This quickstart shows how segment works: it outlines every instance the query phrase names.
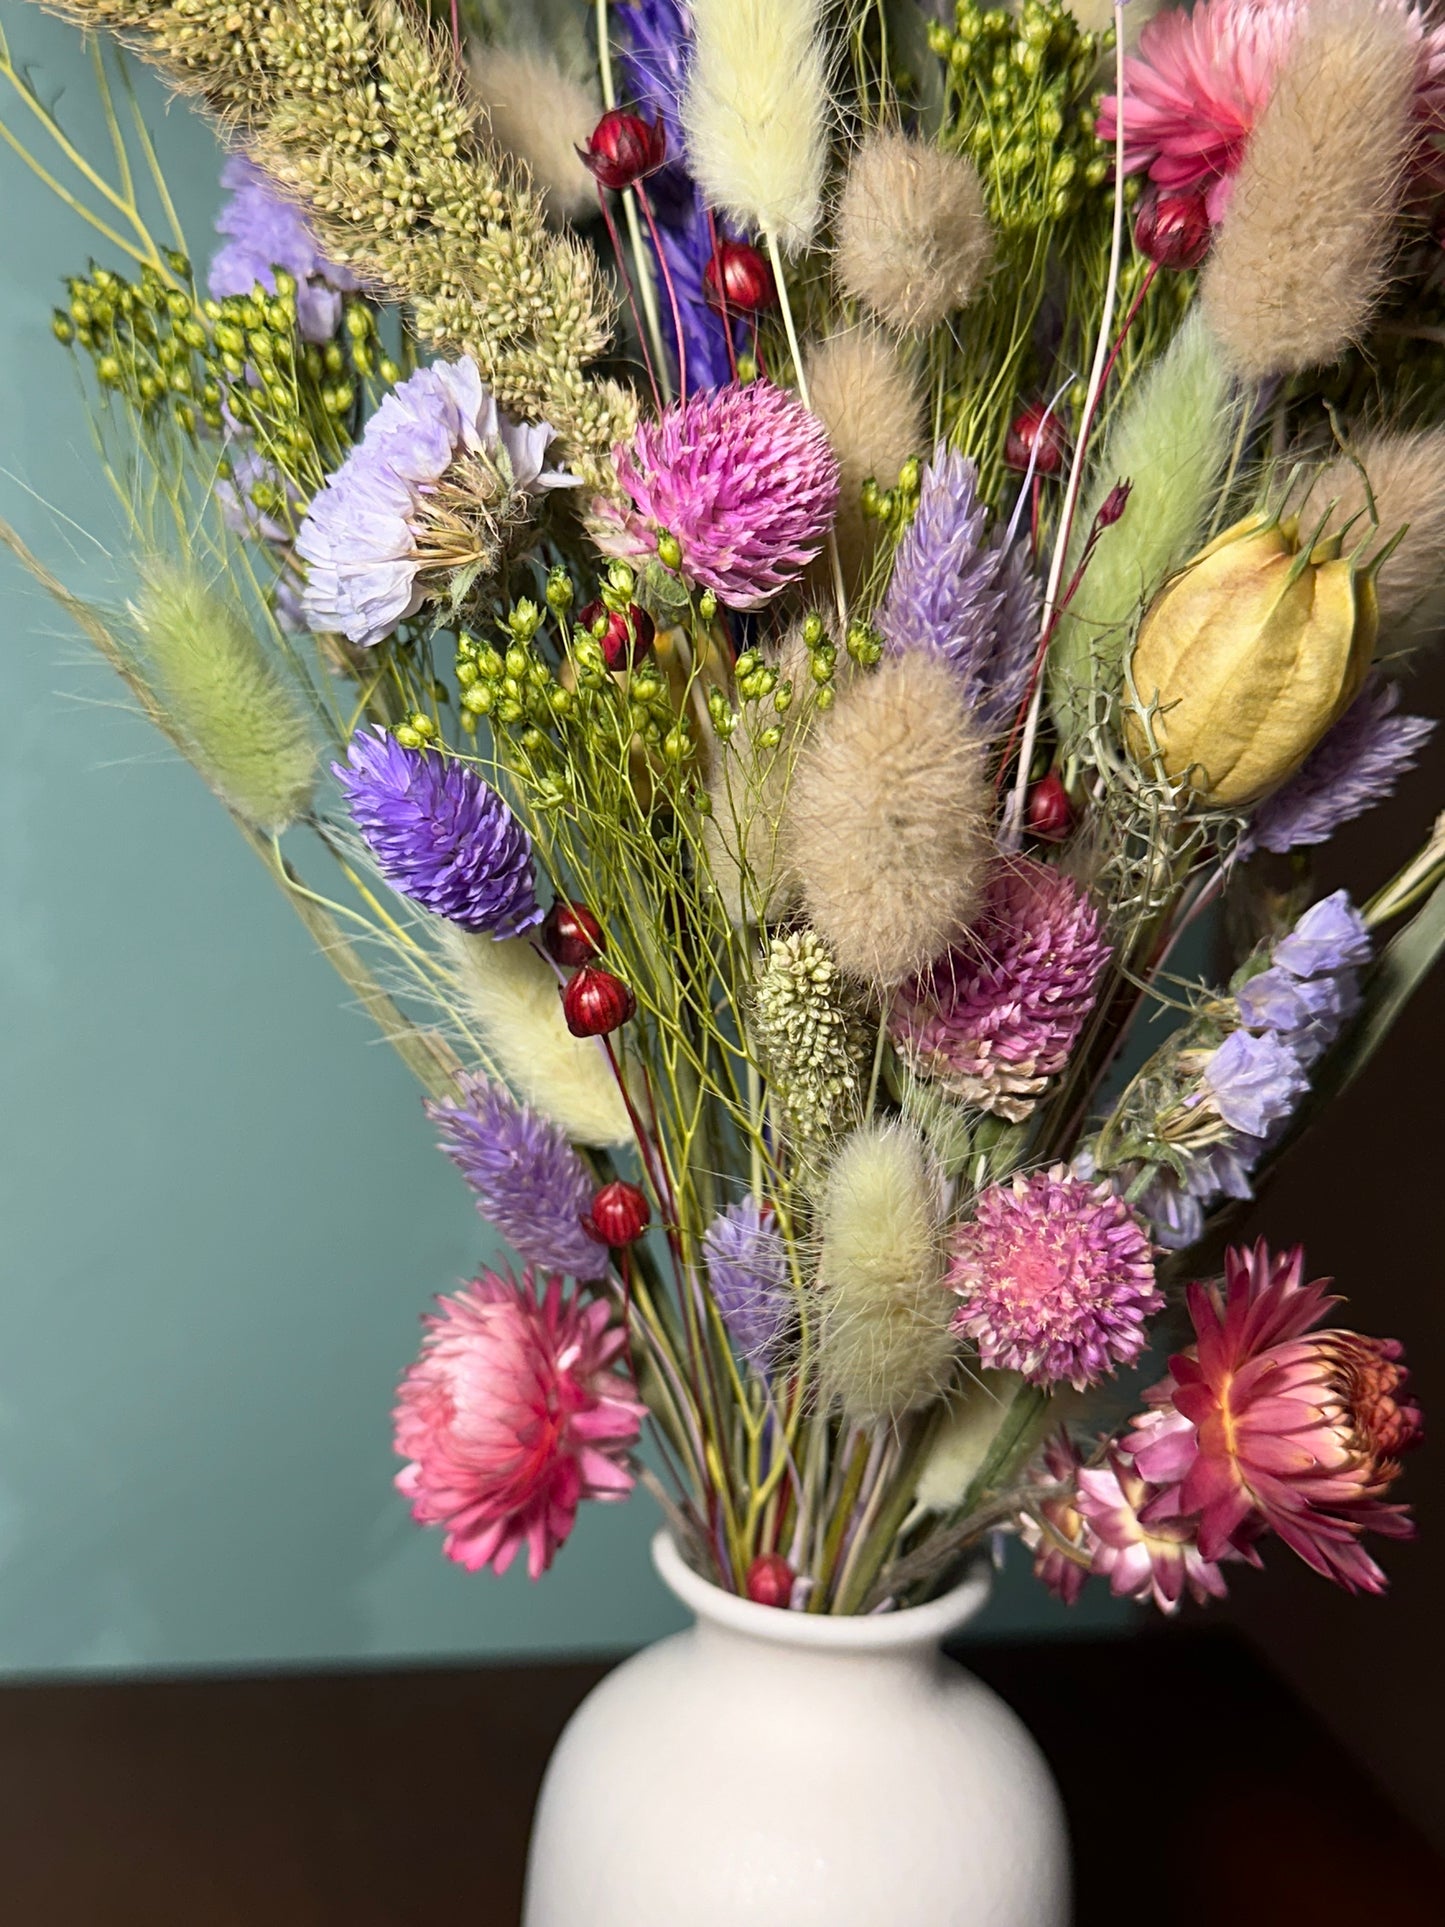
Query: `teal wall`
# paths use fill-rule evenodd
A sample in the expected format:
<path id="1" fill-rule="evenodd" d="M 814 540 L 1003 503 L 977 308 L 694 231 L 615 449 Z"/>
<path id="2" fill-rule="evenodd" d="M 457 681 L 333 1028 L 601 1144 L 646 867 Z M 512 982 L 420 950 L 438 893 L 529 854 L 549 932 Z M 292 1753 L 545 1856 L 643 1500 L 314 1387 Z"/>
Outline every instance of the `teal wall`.
<path id="1" fill-rule="evenodd" d="M 125 707 L 118 687 L 9 559 L 0 559 L 3 731 L 0 776 L 0 1670 L 115 1669 L 623 1647 L 677 1623 L 644 1555 L 654 1519 L 648 1502 L 589 1508 L 547 1582 L 468 1576 L 445 1561 L 393 1492 L 388 1416 L 395 1379 L 415 1348 L 419 1312 L 487 1254 L 487 1239 L 453 1171 L 435 1152 L 411 1080 L 369 1029 L 198 780 Z M 7 149 L 0 151 L 0 509 L 69 582 L 105 597 L 123 578 L 104 553 L 118 526 L 91 451 L 79 390 L 48 323 L 64 275 L 85 264 L 92 238 Z M 78 35 L 23 0 L 0 0 L 16 58 L 100 158 L 88 60 Z M 217 151 L 207 127 L 146 83 L 142 98 L 198 258 L 214 211 Z M 991 1611 L 998 1629 L 1057 1624 L 1052 1607 L 1019 1571 Z M 18 127 L 14 96 L 2 96 L 0 115 Z"/>

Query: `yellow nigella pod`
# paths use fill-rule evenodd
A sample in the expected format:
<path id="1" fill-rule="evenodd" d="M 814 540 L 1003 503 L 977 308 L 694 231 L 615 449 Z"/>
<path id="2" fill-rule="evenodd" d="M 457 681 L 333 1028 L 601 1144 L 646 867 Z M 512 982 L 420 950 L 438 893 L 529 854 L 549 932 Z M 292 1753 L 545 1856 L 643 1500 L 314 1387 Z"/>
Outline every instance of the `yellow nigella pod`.
<path id="1" fill-rule="evenodd" d="M 1302 541 L 1297 519 L 1278 521 L 1252 514 L 1210 543 L 1154 598 L 1140 625 L 1131 662 L 1135 707 L 1126 714 L 1126 734 L 1133 753 L 1147 768 L 1156 750 L 1169 777 L 1190 782 L 1201 799 L 1223 809 L 1259 801 L 1286 780 L 1359 693 L 1375 651 L 1378 617 L 1373 573 L 1342 553 L 1343 536 Z"/>

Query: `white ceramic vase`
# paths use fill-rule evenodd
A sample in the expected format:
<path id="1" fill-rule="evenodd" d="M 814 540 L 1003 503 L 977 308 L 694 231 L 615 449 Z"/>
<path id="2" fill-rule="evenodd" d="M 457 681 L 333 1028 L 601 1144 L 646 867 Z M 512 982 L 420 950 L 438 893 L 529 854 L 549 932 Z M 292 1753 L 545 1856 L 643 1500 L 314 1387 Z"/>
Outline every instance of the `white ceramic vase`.
<path id="1" fill-rule="evenodd" d="M 584 1701 L 564 1733 L 544 1781 L 531 1846 L 523 1927 L 1016 1927 L 1068 1927 L 1068 1840 L 1058 1795 L 1042 1756 L 1021 1723 L 994 1694 L 940 1652 L 940 1642 L 972 1618 L 989 1594 L 989 1574 L 981 1567 L 952 1593 L 918 1608 L 863 1618 L 813 1616 L 760 1606 L 716 1588 L 689 1570 L 665 1533 L 652 1547 L 660 1575 L 698 1623 L 623 1662 Z"/>

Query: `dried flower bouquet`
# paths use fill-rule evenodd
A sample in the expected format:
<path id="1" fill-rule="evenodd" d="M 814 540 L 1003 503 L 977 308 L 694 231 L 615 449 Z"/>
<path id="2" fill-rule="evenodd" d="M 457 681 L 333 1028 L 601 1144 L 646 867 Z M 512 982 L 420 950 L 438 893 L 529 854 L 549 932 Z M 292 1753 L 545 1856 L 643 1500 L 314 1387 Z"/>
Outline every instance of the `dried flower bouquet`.
<path id="1" fill-rule="evenodd" d="M 1044 1582 L 1071 1601 L 1090 1578 L 1172 1612 L 1275 1539 L 1345 1587 L 1382 1587 L 1366 1538 L 1410 1531 L 1392 1487 L 1421 1426 L 1396 1343 L 1349 1331 L 1299 1253 L 1227 1247 L 1230 1222 L 1319 1108 L 1348 1084 L 1445 942 L 1445 835 L 1362 905 L 1312 890 L 1309 852 L 1391 790 L 1432 729 L 1403 708 L 1409 654 L 1445 625 L 1445 430 L 1439 414 L 1445 187 L 1445 25 L 1404 0 L 1207 0 L 1148 19 L 1048 0 L 938 12 L 912 0 L 598 0 L 598 8 L 466 0 L 432 21 L 393 0 L 67 0 L 215 117 L 234 149 L 204 293 L 179 235 L 157 241 L 134 188 L 153 159 L 114 45 L 96 61 L 118 172 L 92 168 L 1 48 L 37 168 L 79 167 L 70 203 L 101 234 L 106 262 L 74 276 L 54 328 L 93 371 L 97 426 L 134 525 L 134 585 L 113 613 L 54 590 L 213 791 L 423 1086 L 443 1146 L 523 1269 L 484 1272 L 441 1303 L 398 1395 L 399 1486 L 463 1565 L 547 1569 L 583 1502 L 650 1485 L 689 1560 L 723 1586 L 794 1611 L 868 1613 L 926 1598 L 996 1533 L 1020 1533 Z M 1244 940 L 1216 983 L 1177 975 L 1180 938 L 1223 901 Z"/>

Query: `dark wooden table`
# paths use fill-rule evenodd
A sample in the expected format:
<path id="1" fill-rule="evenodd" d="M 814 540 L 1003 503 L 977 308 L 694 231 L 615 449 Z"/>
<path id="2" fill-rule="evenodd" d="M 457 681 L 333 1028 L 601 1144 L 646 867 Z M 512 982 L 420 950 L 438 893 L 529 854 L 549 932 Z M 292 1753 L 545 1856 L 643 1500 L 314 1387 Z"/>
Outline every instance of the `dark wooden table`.
<path id="1" fill-rule="evenodd" d="M 18 1927 L 516 1927 L 529 1813 L 548 1751 L 571 1709 L 606 1666 L 564 1665 L 16 1686 L 0 1689 L 0 1923 Z M 1294 1927 L 1386 1920 L 1421 1927 L 1445 1920 L 1445 1867 L 1285 1689 L 1229 1634 L 1176 1632 L 1127 1640 L 971 1647 L 968 1663 L 1018 1708 L 1049 1754 L 1071 1814 L 1078 1868 L 1078 1927 L 1122 1923 Z M 891 1927 L 918 1927 L 901 1908 Z"/>

